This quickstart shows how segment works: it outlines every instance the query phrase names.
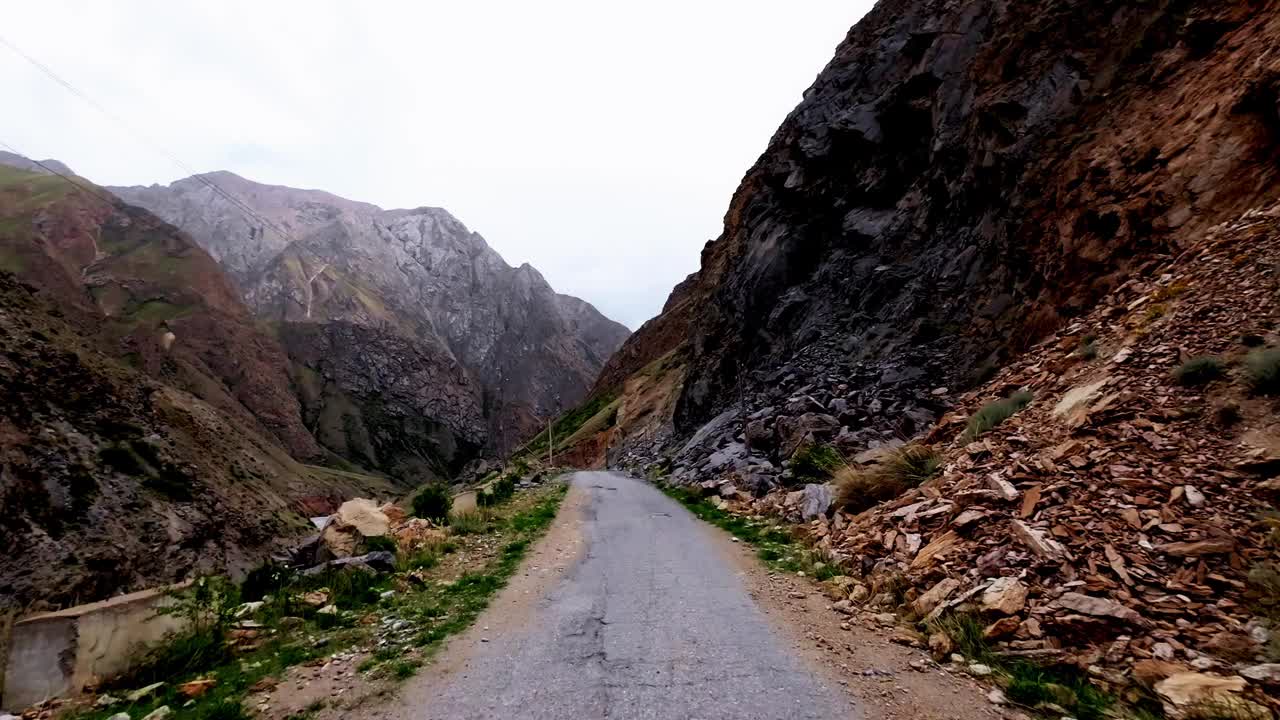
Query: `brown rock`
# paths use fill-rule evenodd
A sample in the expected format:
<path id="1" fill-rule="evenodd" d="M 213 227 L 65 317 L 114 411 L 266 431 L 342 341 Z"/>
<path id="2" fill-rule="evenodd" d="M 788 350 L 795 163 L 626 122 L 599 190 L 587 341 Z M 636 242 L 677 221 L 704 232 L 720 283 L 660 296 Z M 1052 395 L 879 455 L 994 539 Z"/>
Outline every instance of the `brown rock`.
<path id="1" fill-rule="evenodd" d="M 1230 553 L 1235 549 L 1236 544 L 1233 538 L 1227 537 L 1221 537 L 1193 542 L 1181 542 L 1169 543 L 1156 546 L 1156 550 L 1163 553 L 1180 557 L 1199 557 L 1204 555 Z"/>
<path id="2" fill-rule="evenodd" d="M 1015 617 L 1004 617 L 987 626 L 983 632 L 983 638 L 990 640 L 999 639 L 1011 635 L 1017 631 L 1021 625 L 1021 621 Z"/>
<path id="3" fill-rule="evenodd" d="M 1208 651 L 1217 656 L 1232 662 L 1249 662 L 1254 660 L 1261 650 L 1260 644 L 1248 634 L 1241 632 L 1221 631 L 1213 636 L 1205 646 Z"/>
<path id="4" fill-rule="evenodd" d="M 189 681 L 178 686 L 179 692 L 186 697 L 193 699 L 201 697 L 218 684 L 215 678 L 203 678 Z"/>
<path id="5" fill-rule="evenodd" d="M 932 657 L 936 660 L 941 660 L 947 657 L 955 651 L 955 644 L 947 633 L 935 632 L 928 637 L 928 644 Z"/>
<path id="6" fill-rule="evenodd" d="M 1074 592 L 1069 592 L 1062 595 L 1055 603 L 1059 606 L 1086 615 L 1097 617 L 1107 617 L 1117 619 L 1137 625 L 1145 625 L 1149 623 L 1139 613 L 1111 599 L 1090 596 Z"/>
<path id="7" fill-rule="evenodd" d="M 920 616 L 928 615 L 931 611 L 944 601 L 960 587 L 960 582 L 952 578 L 944 578 L 914 601 L 913 608 Z"/>
<path id="8" fill-rule="evenodd" d="M 1159 682 L 1175 674 L 1187 672 L 1188 668 L 1183 664 L 1152 659 L 1135 662 L 1132 669 L 1133 678 L 1144 687 L 1152 688 Z"/>
<path id="9" fill-rule="evenodd" d="M 923 548 L 912 562 L 910 566 L 914 569 L 926 567 L 936 559 L 944 555 L 951 550 L 961 541 L 961 537 L 953 531 L 948 532 L 936 538 Z"/>

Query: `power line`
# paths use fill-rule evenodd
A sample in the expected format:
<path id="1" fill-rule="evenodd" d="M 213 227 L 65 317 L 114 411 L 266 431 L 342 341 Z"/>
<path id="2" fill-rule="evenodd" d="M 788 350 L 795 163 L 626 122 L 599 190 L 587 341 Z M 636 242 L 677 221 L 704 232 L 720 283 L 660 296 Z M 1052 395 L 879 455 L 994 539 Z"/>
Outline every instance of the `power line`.
<path id="1" fill-rule="evenodd" d="M 63 78 L 42 62 L 26 53 L 4 37 L 0 35 L 0 43 L 22 58 L 70 92 L 125 129 L 139 141 L 165 157 L 179 167 L 190 176 L 230 203 L 249 218 L 269 228 L 289 243 L 295 242 L 295 238 L 271 221 L 262 216 L 242 201 L 194 170 L 175 155 L 152 141 L 122 118 L 106 108 Z"/>

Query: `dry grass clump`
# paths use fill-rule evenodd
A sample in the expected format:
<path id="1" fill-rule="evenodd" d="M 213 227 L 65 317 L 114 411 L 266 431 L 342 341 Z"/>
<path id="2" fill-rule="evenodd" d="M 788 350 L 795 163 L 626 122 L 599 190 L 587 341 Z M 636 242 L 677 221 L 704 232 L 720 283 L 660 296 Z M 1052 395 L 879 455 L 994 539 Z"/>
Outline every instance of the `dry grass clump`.
<path id="1" fill-rule="evenodd" d="M 936 451 L 922 444 L 912 443 L 892 451 L 877 464 L 866 467 L 847 466 L 838 471 L 835 476 L 838 505 L 849 512 L 860 512 L 882 502 L 896 498 L 908 490 L 919 485 L 937 474 L 942 465 L 942 458 Z"/>

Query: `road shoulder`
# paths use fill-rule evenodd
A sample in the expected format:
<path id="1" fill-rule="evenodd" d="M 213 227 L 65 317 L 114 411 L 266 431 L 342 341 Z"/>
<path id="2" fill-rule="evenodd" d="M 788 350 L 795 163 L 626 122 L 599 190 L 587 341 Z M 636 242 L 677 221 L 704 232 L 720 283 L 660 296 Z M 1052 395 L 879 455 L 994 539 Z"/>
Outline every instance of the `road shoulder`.
<path id="1" fill-rule="evenodd" d="M 863 720 L 989 720 L 1008 716 L 1005 711 L 992 705 L 986 698 L 987 690 L 972 679 L 931 663 L 926 653 L 891 641 L 895 634 L 893 626 L 881 626 L 870 618 L 850 617 L 836 613 L 816 582 L 808 578 L 771 571 L 762 564 L 749 544 L 735 541 L 726 531 L 699 521 L 709 541 L 726 557 L 756 604 L 791 650 L 833 687 L 843 688 L 861 709 Z"/>

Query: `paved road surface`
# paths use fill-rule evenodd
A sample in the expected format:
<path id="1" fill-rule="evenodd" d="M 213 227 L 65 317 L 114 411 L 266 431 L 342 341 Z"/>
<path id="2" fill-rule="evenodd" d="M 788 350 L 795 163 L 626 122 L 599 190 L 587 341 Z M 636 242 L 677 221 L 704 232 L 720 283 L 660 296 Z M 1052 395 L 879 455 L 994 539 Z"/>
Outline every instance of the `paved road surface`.
<path id="1" fill-rule="evenodd" d="M 786 649 L 786 645 L 752 601 L 709 535 L 712 530 L 651 486 L 610 472 L 577 473 L 571 481 L 589 495 L 583 504 L 585 549 L 579 561 L 543 597 L 532 601 L 527 621 L 484 644 L 471 637 L 465 669 L 433 679 L 431 669 L 418 676 L 424 684 L 405 690 L 406 707 L 394 714 L 403 718 L 595 719 L 669 718 L 676 719 L 757 718 L 761 719 L 854 718 L 860 717 L 842 692 L 827 686 Z"/>

